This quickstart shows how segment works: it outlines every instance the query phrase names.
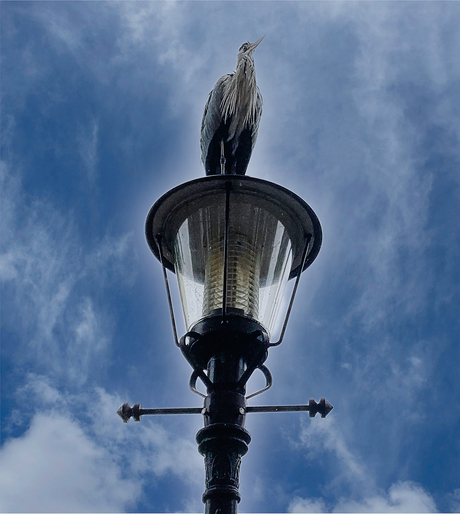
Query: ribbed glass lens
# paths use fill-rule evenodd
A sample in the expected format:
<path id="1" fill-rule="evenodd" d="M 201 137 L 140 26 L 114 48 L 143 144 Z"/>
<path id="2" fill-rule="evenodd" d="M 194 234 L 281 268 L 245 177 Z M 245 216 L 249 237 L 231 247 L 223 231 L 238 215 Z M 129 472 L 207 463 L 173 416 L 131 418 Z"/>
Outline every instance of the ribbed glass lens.
<path id="1" fill-rule="evenodd" d="M 226 287 L 227 292 L 226 299 L 227 313 L 245 315 L 257 319 L 259 308 L 259 285 L 260 273 L 258 264 L 259 260 L 254 243 L 244 235 L 233 233 L 229 235 L 228 248 L 227 278 Z M 206 263 L 203 308 L 203 316 L 212 315 L 222 313 L 224 282 L 223 278 L 224 264 L 224 250 L 223 239 L 211 245 L 215 249 L 210 252 Z"/>
<path id="2" fill-rule="evenodd" d="M 265 208 L 264 202 L 247 195 L 232 194 L 230 204 L 227 261 L 227 280 L 224 284 L 225 254 L 225 195 L 217 194 L 205 198 L 190 209 L 188 216 L 178 229 L 174 243 L 175 269 L 178 279 L 187 330 L 204 317 L 222 314 L 224 306 L 227 315 L 238 315 L 254 319 L 260 323 L 270 332 L 275 324 L 283 291 L 291 269 L 292 259 L 291 241 L 282 222 Z M 223 302 L 225 284 L 226 288 L 226 303 Z"/>

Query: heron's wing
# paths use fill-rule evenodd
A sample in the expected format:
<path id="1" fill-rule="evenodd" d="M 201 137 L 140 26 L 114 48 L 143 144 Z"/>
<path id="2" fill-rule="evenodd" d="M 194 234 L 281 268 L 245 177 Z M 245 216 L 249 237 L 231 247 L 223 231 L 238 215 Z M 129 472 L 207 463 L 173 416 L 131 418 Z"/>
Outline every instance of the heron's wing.
<path id="1" fill-rule="evenodd" d="M 263 100 L 259 89 L 257 86 L 257 98 L 256 102 L 255 109 L 254 123 L 252 129 L 252 150 L 254 147 L 256 142 L 262 111 Z"/>
<path id="2" fill-rule="evenodd" d="M 221 106 L 225 82 L 230 79 L 231 75 L 223 75 L 217 82 L 214 88 L 210 93 L 204 110 L 201 127 L 201 137 L 200 141 L 201 147 L 201 156 L 203 163 L 205 163 L 209 145 L 215 133 L 221 125 L 222 119 L 222 115 Z"/>

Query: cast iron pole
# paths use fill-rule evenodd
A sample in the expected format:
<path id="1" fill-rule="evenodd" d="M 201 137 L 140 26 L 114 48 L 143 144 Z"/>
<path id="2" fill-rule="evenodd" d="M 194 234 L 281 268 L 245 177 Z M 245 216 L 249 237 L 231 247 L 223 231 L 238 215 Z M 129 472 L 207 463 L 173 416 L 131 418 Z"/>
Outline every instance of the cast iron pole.
<path id="1" fill-rule="evenodd" d="M 206 488 L 202 498 L 205 505 L 205 514 L 237 514 L 237 504 L 240 500 L 239 487 L 239 476 L 241 457 L 246 454 L 251 437 L 244 427 L 246 407 L 245 392 L 245 386 L 238 386 L 238 382 L 244 371 L 244 363 L 243 358 L 223 352 L 210 360 L 208 367 L 208 375 L 212 383 L 208 390 L 208 394 L 205 400 L 204 415 L 204 421 L 205 427 L 197 433 L 197 440 L 199 452 L 204 456 L 206 476 L 205 480 Z"/>

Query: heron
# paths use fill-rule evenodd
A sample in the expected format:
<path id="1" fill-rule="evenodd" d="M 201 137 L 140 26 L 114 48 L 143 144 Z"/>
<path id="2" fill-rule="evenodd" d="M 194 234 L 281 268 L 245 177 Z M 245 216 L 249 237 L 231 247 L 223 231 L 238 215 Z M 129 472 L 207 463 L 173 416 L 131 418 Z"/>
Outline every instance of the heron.
<path id="1" fill-rule="evenodd" d="M 265 36 L 254 43 L 247 42 L 241 45 L 237 57 L 237 65 L 234 73 L 224 75 L 219 79 L 211 92 L 206 103 L 201 126 L 201 157 L 207 175 L 224 174 L 245 174 L 256 141 L 262 108 L 262 98 L 256 80 L 253 53 Z"/>

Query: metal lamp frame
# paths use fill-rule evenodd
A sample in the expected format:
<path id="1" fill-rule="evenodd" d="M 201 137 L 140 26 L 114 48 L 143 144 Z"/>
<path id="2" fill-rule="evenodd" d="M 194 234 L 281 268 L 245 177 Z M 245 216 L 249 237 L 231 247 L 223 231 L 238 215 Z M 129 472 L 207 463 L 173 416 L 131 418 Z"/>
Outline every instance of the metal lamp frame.
<path id="1" fill-rule="evenodd" d="M 312 263 L 320 249 L 322 237 L 321 227 L 315 213 L 303 200 L 288 190 L 270 182 L 245 176 L 218 175 L 195 180 L 181 185 L 162 196 L 150 210 L 146 223 L 146 238 L 151 250 L 161 263 L 163 272 L 175 342 L 193 369 L 189 383 L 190 390 L 204 398 L 204 408 L 154 409 L 143 409 L 140 404 L 125 404 L 117 411 L 125 423 L 132 417 L 138 422 L 146 414 L 181 414 L 202 413 L 205 427 L 197 433 L 198 450 L 205 458 L 206 487 L 203 497 L 206 514 L 236 514 L 239 500 L 239 471 L 242 456 L 247 452 L 251 438 L 244 426 L 246 412 L 281 412 L 308 411 L 311 418 L 318 413 L 324 418 L 333 408 L 323 397 L 318 403 L 311 399 L 307 405 L 249 407 L 245 402 L 269 389 L 273 383 L 271 373 L 264 364 L 270 347 L 280 345 L 284 338 L 302 272 Z M 252 194 L 274 202 L 275 206 L 291 223 L 289 236 L 295 248 L 289 278 L 295 280 L 278 341 L 271 343 L 266 329 L 255 319 L 227 313 L 227 297 L 231 198 L 234 191 Z M 172 211 L 186 204 L 190 198 L 200 198 L 201 191 L 213 193 L 225 190 L 225 215 L 222 313 L 200 319 L 179 339 L 167 269 L 174 272 L 173 251 L 168 248 L 175 236 L 172 226 Z M 246 384 L 251 376 L 258 368 L 265 377 L 265 387 L 246 396 Z M 206 395 L 197 390 L 196 384 L 199 377 L 207 391 Z"/>

